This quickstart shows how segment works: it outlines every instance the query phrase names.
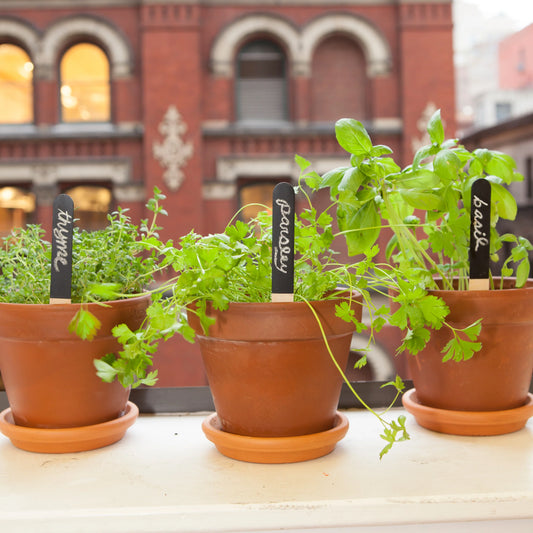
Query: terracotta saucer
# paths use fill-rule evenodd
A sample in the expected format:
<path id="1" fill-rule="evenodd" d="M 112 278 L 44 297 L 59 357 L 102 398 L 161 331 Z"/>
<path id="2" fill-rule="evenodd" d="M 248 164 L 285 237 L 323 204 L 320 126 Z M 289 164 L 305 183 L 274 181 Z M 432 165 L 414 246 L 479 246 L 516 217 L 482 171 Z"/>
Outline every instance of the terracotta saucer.
<path id="1" fill-rule="evenodd" d="M 119 441 L 124 435 L 126 431 L 135 421 L 139 414 L 138 406 L 129 401 L 124 415 L 116 419 L 104 423 L 74 428 L 47 429 L 19 426 L 15 424 L 10 407 L 0 413 L 0 431 L 9 438 L 14 446 L 26 451 L 41 453 L 67 453 L 91 450 L 103 447 Z"/>
<path id="2" fill-rule="evenodd" d="M 291 463 L 309 460 L 321 457 L 333 451 L 337 442 L 344 437 L 348 429 L 349 423 L 347 417 L 343 414 L 337 411 L 334 428 L 318 433 L 292 437 L 261 438 L 237 435 L 223 431 L 215 413 L 203 420 L 202 428 L 208 440 L 214 443 L 219 452 L 228 457 L 239 460 L 248 462 L 269 464 L 280 463 Z"/>
<path id="3" fill-rule="evenodd" d="M 495 411 L 459 411 L 434 408 L 423 405 L 417 400 L 415 388 L 410 390 L 403 394 L 402 403 L 406 410 L 413 415 L 419 425 L 428 429 L 439 432 L 449 434 L 471 436 L 485 436 L 506 434 L 522 429 L 533 414 L 533 395 L 528 393 L 528 399 L 525 405 L 514 409 Z"/>

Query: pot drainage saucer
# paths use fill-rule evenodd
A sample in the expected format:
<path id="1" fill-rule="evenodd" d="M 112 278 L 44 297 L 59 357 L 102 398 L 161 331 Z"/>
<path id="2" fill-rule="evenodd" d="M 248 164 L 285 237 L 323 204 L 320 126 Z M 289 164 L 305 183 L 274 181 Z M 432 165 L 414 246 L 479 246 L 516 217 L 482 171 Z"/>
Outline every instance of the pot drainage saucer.
<path id="1" fill-rule="evenodd" d="M 412 389 L 403 394 L 402 403 L 406 410 L 413 415 L 420 426 L 435 431 L 448 434 L 470 436 L 486 436 L 506 434 L 522 429 L 533 414 L 533 394 L 529 393 L 526 404 L 517 408 L 495 411 L 465 411 L 449 410 L 430 407 L 419 403 L 416 393 L 416 389 Z"/>
<path id="2" fill-rule="evenodd" d="M 44 428 L 34 428 L 15 425 L 10 407 L 0 413 L 0 431 L 9 438 L 14 446 L 26 451 L 41 453 L 68 453 L 92 450 L 112 444 L 120 440 L 124 435 L 126 431 L 135 421 L 139 414 L 138 406 L 128 401 L 124 415 L 111 421 L 82 427 L 52 429 Z"/>
<path id="3" fill-rule="evenodd" d="M 209 440 L 214 443 L 219 452 L 230 458 L 248 462 L 269 464 L 280 463 L 291 463 L 309 460 L 321 457 L 330 453 L 335 447 L 336 443 L 344 437 L 349 427 L 348 419 L 344 414 L 337 412 L 333 428 L 322 432 L 312 434 L 290 437 L 278 437 L 270 438 L 243 436 L 226 432 L 222 430 L 216 413 L 209 416 L 202 422 L 202 429 Z"/>

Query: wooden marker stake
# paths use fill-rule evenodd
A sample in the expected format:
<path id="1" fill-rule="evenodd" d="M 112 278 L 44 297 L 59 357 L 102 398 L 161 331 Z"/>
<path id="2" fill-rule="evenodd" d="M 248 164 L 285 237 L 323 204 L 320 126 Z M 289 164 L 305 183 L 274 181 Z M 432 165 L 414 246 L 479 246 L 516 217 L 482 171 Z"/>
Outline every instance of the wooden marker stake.
<path id="1" fill-rule="evenodd" d="M 294 232 L 295 210 L 295 196 L 293 187 L 288 183 L 280 183 L 273 189 L 273 208 L 272 221 L 273 225 L 272 236 L 272 302 L 290 302 L 294 300 Z"/>
<path id="2" fill-rule="evenodd" d="M 72 241 L 74 213 L 74 207 L 72 199 L 67 194 L 61 194 L 54 199 L 53 210 L 52 243 L 51 277 L 50 292 L 50 304 L 71 303 L 72 254 Z"/>
<path id="3" fill-rule="evenodd" d="M 491 183 L 485 179 L 478 179 L 473 183 L 471 193 L 471 215 L 470 238 L 470 271 L 469 290 L 489 290 L 490 232 L 491 198 Z"/>

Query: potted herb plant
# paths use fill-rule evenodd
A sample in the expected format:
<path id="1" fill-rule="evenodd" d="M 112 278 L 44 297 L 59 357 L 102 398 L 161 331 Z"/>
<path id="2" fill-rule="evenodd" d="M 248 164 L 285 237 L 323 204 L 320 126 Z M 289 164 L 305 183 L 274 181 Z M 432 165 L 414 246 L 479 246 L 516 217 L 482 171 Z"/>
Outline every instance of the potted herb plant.
<path id="1" fill-rule="evenodd" d="M 317 213 L 303 189 L 298 194 L 306 204 L 294 218 L 294 210 L 284 205 L 279 227 L 273 221 L 273 215 L 265 211 L 252 221 L 245 222 L 235 217 L 222 233 L 203 235 L 192 232 L 182 237 L 177 246 L 147 241 L 146 248 L 157 252 L 163 265 L 176 274 L 162 285 L 147 312 L 149 320 L 138 330 L 122 326 L 114 331 L 119 341 L 128 349 L 142 351 L 177 332 L 189 341 L 199 343 L 216 410 L 203 424 L 203 430 L 223 454 L 246 461 L 270 463 L 301 461 L 321 456 L 331 451 L 347 431 L 347 419 L 336 410 L 353 332 L 365 327 L 361 322 L 362 305 L 367 305 L 377 328 L 381 311 L 373 307 L 368 290 L 372 282 L 364 278 L 372 259 L 371 253 L 356 266 L 348 266 L 338 263 L 330 245 L 333 239 L 331 217 L 327 212 Z M 273 301 L 273 294 L 280 296 L 273 284 L 273 265 L 282 265 L 282 271 L 290 262 L 293 268 L 289 301 Z M 403 417 L 389 422 L 375 412 L 383 425 L 386 444 L 383 454 L 397 441 L 407 439 Z M 116 369 L 113 363 L 102 362 L 99 374 L 112 381 Z M 291 210 L 293 218 L 294 246 L 291 254 L 288 245 Z"/>
<path id="2" fill-rule="evenodd" d="M 130 388 L 155 382 L 156 374 L 149 371 L 151 352 L 124 353 L 111 332 L 120 323 L 135 329 L 142 324 L 151 296 L 144 292 L 157 268 L 157 257 L 145 252 L 140 242 L 153 237 L 158 228 L 155 224 L 157 214 L 162 212 L 159 202 L 163 197 L 157 189 L 148 205 L 155 215 L 150 225 L 145 221 L 139 226 L 133 224 L 126 211 L 120 209 L 108 217 L 109 223 L 103 230 L 88 232 L 73 228 L 71 282 L 64 303 L 51 304 L 51 277 L 59 264 L 67 261 L 66 223 L 73 217 L 62 210 L 63 217 L 53 235 L 60 238 L 56 252 L 50 242 L 44 240 L 44 230 L 35 224 L 16 230 L 3 240 L 0 257 L 0 367 L 10 407 L 2 413 L 0 428 L 17 446 L 30 451 L 55 452 L 78 451 L 102 446 L 119 440 L 138 415 L 138 408 L 128 400 Z M 118 379 L 107 384 L 98 377 L 94 364 L 100 365 L 100 358 L 115 362 Z"/>
<path id="3" fill-rule="evenodd" d="M 415 388 L 403 396 L 404 404 L 421 425 L 438 431 L 470 435 L 500 434 L 521 428 L 533 413 L 533 396 L 528 392 L 533 371 L 533 281 L 528 279 L 530 266 L 528 256 L 533 247 L 526 239 L 509 233 L 499 234 L 496 224 L 500 218 L 514 220 L 518 206 L 507 185 L 524 178 L 517 172 L 514 160 L 506 154 L 481 148 L 469 151 L 455 140 L 446 140 L 439 110 L 427 124 L 430 143 L 417 151 L 411 164 L 402 169 L 391 156 L 392 151 L 386 146 L 374 145 L 362 123 L 353 119 L 341 119 L 336 124 L 337 141 L 350 154 L 350 163 L 320 176 L 308 171 L 305 181 L 313 189 L 328 188 L 337 206 L 337 219 L 351 255 L 357 255 L 388 238 L 385 250 L 390 269 L 384 283 L 390 287 L 392 301 L 390 323 L 406 332 L 398 351 L 410 351 L 409 366 Z M 487 249 L 487 262 L 480 277 L 474 270 L 478 247 Z M 490 199 L 484 199 L 472 191 L 482 182 L 487 183 Z M 493 275 L 488 263 L 489 255 L 493 265 L 503 265 L 499 276 Z M 512 249 L 507 257 L 501 257 L 508 246 Z"/>

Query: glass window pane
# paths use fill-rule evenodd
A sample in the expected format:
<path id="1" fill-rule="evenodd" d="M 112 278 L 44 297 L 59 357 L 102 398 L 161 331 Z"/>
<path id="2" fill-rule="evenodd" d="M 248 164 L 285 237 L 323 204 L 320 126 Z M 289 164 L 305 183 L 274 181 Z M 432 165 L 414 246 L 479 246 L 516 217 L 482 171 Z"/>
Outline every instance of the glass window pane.
<path id="1" fill-rule="evenodd" d="M 28 221 L 28 215 L 35 210 L 35 198 L 34 194 L 27 192 L 15 187 L 7 186 L 0 188 L 0 237 L 8 235 L 14 228 L 24 227 Z"/>
<path id="2" fill-rule="evenodd" d="M 110 93 L 109 64 L 106 54 L 98 47 L 88 43 L 83 43 L 71 47 L 63 56 L 60 69 L 61 79 L 61 87 L 60 91 L 62 115 L 63 122 L 106 122 L 110 120 Z"/>
<path id="3" fill-rule="evenodd" d="M 33 122 L 33 65 L 27 53 L 21 47 L 10 44 L 0 44 L 0 123 L 5 124 L 16 124 L 29 123 Z"/>
<path id="4" fill-rule="evenodd" d="M 77 226 L 88 231 L 92 231 L 105 228 L 108 223 L 107 216 L 109 212 L 111 203 L 111 192 L 108 188 L 97 186 L 77 186 L 65 191 L 72 199 L 74 203 L 76 223 Z"/>
<path id="5" fill-rule="evenodd" d="M 271 211 L 272 207 L 272 196 L 273 190 L 277 182 L 269 181 L 245 184 L 239 188 L 239 200 L 242 207 L 241 215 L 243 220 L 247 222 L 254 218 L 262 211 Z"/>

